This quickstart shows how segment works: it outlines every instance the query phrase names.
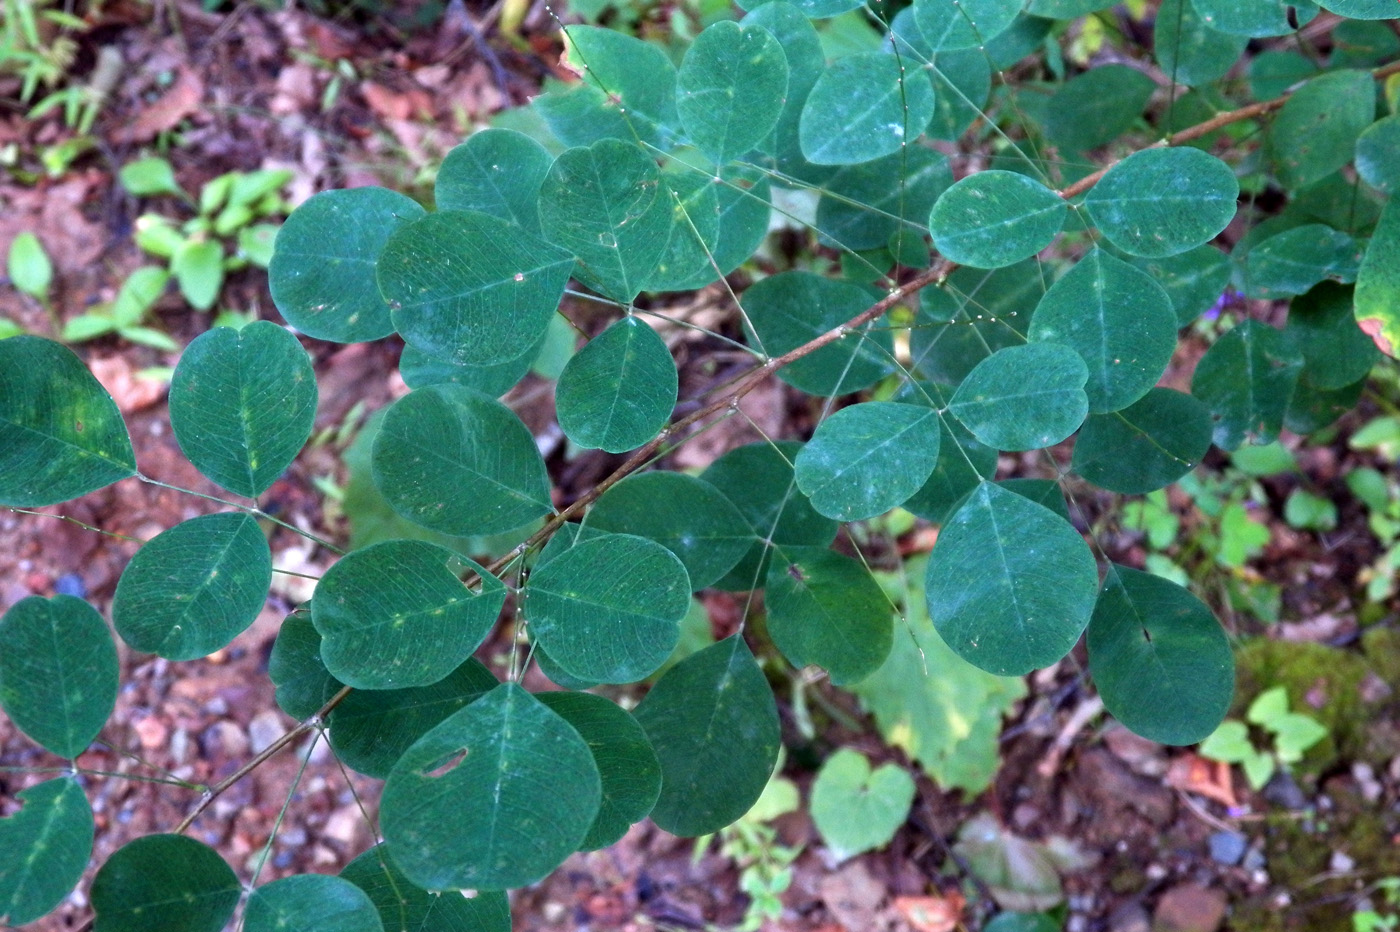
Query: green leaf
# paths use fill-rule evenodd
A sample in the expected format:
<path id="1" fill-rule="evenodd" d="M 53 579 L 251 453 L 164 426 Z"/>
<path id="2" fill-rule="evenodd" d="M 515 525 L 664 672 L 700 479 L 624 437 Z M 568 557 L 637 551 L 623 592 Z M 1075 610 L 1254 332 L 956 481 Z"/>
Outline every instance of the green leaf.
<path id="1" fill-rule="evenodd" d="M 1111 243 L 1130 254 L 1155 258 L 1175 255 L 1207 243 L 1222 231 L 1235 215 L 1239 186 L 1232 169 L 1222 161 L 1198 149 L 1187 147 L 1146 149 L 1117 162 L 1090 191 L 1083 202 L 1090 218 Z"/>
<path id="2" fill-rule="evenodd" d="M 980 48 L 1009 27 L 1025 5 L 1024 0 L 914 0 L 914 17 L 928 47 L 935 52 L 949 50 Z"/>
<path id="3" fill-rule="evenodd" d="M 1361 20 L 1387 20 L 1395 17 L 1395 9 L 1388 0 L 1322 0 L 1321 5 L 1326 9 L 1348 19 Z"/>
<path id="4" fill-rule="evenodd" d="M 398 689 L 353 691 L 337 706 L 328 719 L 331 746 L 344 764 L 361 773 L 381 779 L 386 778 L 393 766 L 417 739 L 449 716 L 494 688 L 499 682 L 476 658 L 469 658 L 444 678 L 428 685 Z"/>
<path id="5" fill-rule="evenodd" d="M 539 206 L 541 223 L 546 239 L 576 255 L 579 265 L 573 274 L 587 286 L 619 302 L 630 302 L 640 291 L 664 254 L 672 225 L 672 205 L 665 195 L 656 162 L 635 144 L 605 138 L 591 146 L 571 148 L 556 159 L 541 187 Z"/>
<path id="6" fill-rule="evenodd" d="M 938 461 L 934 471 L 922 487 L 902 505 L 905 509 L 936 524 L 943 524 L 963 499 L 984 480 L 994 477 L 997 463 L 997 450 L 981 443 L 956 420 L 940 417 L 940 440 Z"/>
<path id="7" fill-rule="evenodd" d="M 112 398 L 71 350 L 45 338 L 23 335 L 0 340 L 0 503 L 20 507 L 46 506 L 76 498 L 135 474 L 137 465 L 126 428 Z"/>
<path id="8" fill-rule="evenodd" d="M 791 4 L 784 3 L 783 6 L 791 6 L 795 9 L 800 11 L 804 18 L 818 19 L 832 17 L 859 8 L 860 4 L 857 0 L 799 0 Z M 750 10 L 758 10 L 773 4 L 761 1 L 746 0 L 738 4 L 741 9 Z"/>
<path id="9" fill-rule="evenodd" d="M 1210 407 L 1214 423 L 1213 442 L 1224 450 L 1234 450 L 1246 441 L 1257 444 L 1270 442 L 1276 439 L 1304 360 L 1291 334 L 1254 320 L 1246 320 L 1221 336 L 1198 362 L 1191 384 L 1191 393 Z"/>
<path id="10" fill-rule="evenodd" d="M 566 29 L 569 61 L 581 71 L 584 81 L 596 88 L 604 95 L 605 107 L 619 115 L 626 130 L 625 140 L 639 139 L 647 144 L 665 141 L 671 127 L 676 126 L 676 69 L 660 47 L 618 30 L 587 26 L 571 26 Z"/>
<path id="11" fill-rule="evenodd" d="M 759 588 L 766 575 L 769 545 L 827 547 L 836 535 L 839 524 L 815 511 L 808 498 L 796 488 L 793 464 L 802 447 L 791 440 L 774 443 L 758 442 L 730 450 L 712 463 L 701 476 L 734 504 L 750 528 L 750 549 L 732 571 L 716 584 L 718 588 L 744 591 Z"/>
<path id="12" fill-rule="evenodd" d="M 660 666 L 679 642 L 678 623 L 689 607 L 690 582 L 682 562 L 663 546 L 645 538 L 621 534 L 610 534 L 580 542 L 536 569 L 524 592 L 523 611 L 532 631 L 555 663 L 574 676 L 598 683 L 627 683 L 642 679 Z"/>
<path id="13" fill-rule="evenodd" d="M 1049 245 L 1062 228 L 1067 212 L 1067 204 L 1055 193 L 1030 177 L 1010 171 L 990 170 L 967 176 L 943 193 L 931 210 L 929 225 L 935 247 L 950 261 L 978 268 L 997 268 L 1010 265 L 1034 255 Z"/>
<path id="14" fill-rule="evenodd" d="M 1381 356 L 1379 350 L 1360 328 L 1353 313 L 1353 289 L 1325 282 L 1290 302 L 1285 332 L 1291 334 L 1305 361 L 1302 376 L 1312 387 L 1326 391 L 1336 391 L 1364 379 Z"/>
<path id="15" fill-rule="evenodd" d="M 384 926 L 374 903 L 360 887 L 341 877 L 317 874 L 306 874 L 288 877 L 259 886 L 252 891 L 245 908 L 243 929 L 247 932 L 283 932 L 287 930 L 315 929 L 319 932 L 383 932 Z"/>
<path id="16" fill-rule="evenodd" d="M 506 587 L 482 567 L 444 547 L 422 541 L 386 541 L 348 554 L 324 573 L 312 601 L 312 621 L 322 637 L 321 654 L 328 671 L 340 681 L 357 689 L 399 689 L 436 683 L 465 661 L 487 636 L 505 603 Z M 482 580 L 470 590 L 459 578 L 465 571 Z"/>
<path id="17" fill-rule="evenodd" d="M 1051 916 L 1041 913 L 1013 912 L 1002 912 L 991 919 L 983 928 L 983 932 L 1060 932 L 1061 927 L 1059 922 Z"/>
<path id="18" fill-rule="evenodd" d="M 1107 709 L 1129 729 L 1150 740 L 1171 745 L 1194 744 L 1211 734 L 1223 720 L 1233 698 L 1235 669 L 1231 646 L 1219 622 L 1204 603 L 1176 583 L 1151 574 L 1111 564 L 1087 631 L 1090 671 Z"/>
<path id="19" fill-rule="evenodd" d="M 205 332 L 189 344 L 177 365 L 170 387 L 170 420 L 180 448 L 200 472 L 230 491 L 253 499 L 264 492 L 290 464 L 310 436 L 314 423 L 318 396 L 314 372 L 308 354 L 290 332 L 268 321 L 257 321 L 239 330 L 221 326 Z"/>
<path id="20" fill-rule="evenodd" d="M 996 483 L 999 487 L 1015 493 L 1050 510 L 1067 522 L 1071 521 L 1070 512 L 1059 482 L 1051 479 L 1023 478 L 1002 479 Z"/>
<path id="21" fill-rule="evenodd" d="M 887 743 L 904 750 L 941 788 L 961 789 L 974 796 L 988 787 L 1000 766 L 1000 736 L 1004 714 L 1027 692 L 1023 680 L 990 675 L 956 655 L 937 634 L 928 615 L 923 588 L 927 556 L 911 558 L 902 573 L 892 574 L 892 583 L 905 607 L 904 618 L 896 622 L 891 655 L 875 673 L 849 688 L 871 714 Z"/>
<path id="22" fill-rule="evenodd" d="M 499 402 L 460 386 L 443 383 L 412 391 L 389 407 L 374 443 L 372 457 L 374 483 L 397 513 L 420 526 L 450 534 L 475 535 L 511 530 L 552 511 L 547 473 L 532 436 L 516 415 Z"/>
<path id="23" fill-rule="evenodd" d="M 513 130 L 489 128 L 474 134 L 447 154 L 437 174 L 434 191 L 437 210 L 469 210 L 487 214 L 512 224 L 532 235 L 540 234 L 538 203 L 540 187 L 554 159 L 538 142 Z"/>
<path id="24" fill-rule="evenodd" d="M 515 683 L 504 683 L 431 729 L 402 756 L 386 780 L 381 805 L 381 827 L 390 857 L 412 882 L 428 890 L 464 889 L 497 890 L 531 884 L 544 877 L 581 845 L 600 808 L 600 776 L 588 745 L 573 727 Z"/>
<path id="25" fill-rule="evenodd" d="M 680 472 L 652 471 L 632 475 L 608 489 L 588 511 L 587 521 L 590 528 L 647 538 L 667 548 L 680 559 L 688 574 L 692 591 L 708 587 L 728 573 L 751 548 L 754 532 L 736 506 L 709 482 Z"/>
<path id="26" fill-rule="evenodd" d="M 630 314 L 605 329 L 569 360 L 558 380 L 555 397 L 559 424 L 566 436 L 578 446 L 618 453 L 629 451 L 651 440 L 668 423 L 677 398 L 678 374 L 669 350 L 654 329 Z"/>
<path id="27" fill-rule="evenodd" d="M 840 165 L 866 162 L 898 151 L 918 138 L 930 122 L 934 108 L 934 90 L 922 70 L 905 70 L 895 56 L 881 52 L 860 52 L 837 59 L 821 73 L 806 100 L 799 123 L 799 140 L 803 157 L 816 165 Z"/>
<path id="28" fill-rule="evenodd" d="M 391 307 L 393 325 L 406 340 L 428 354 L 456 364 L 490 365 L 513 359 L 530 351 L 540 340 L 553 317 L 574 265 L 573 257 L 504 220 L 476 211 L 439 211 L 398 227 L 384 246 L 376 268 L 378 285 Z"/>
<path id="29" fill-rule="evenodd" d="M 511 932 L 509 903 L 506 893 L 499 891 L 478 891 L 470 897 L 458 892 L 433 893 L 413 884 L 394 864 L 381 843 L 362 853 L 341 871 L 340 876 L 365 891 L 377 910 L 387 932 Z"/>
<path id="30" fill-rule="evenodd" d="M 829 550 L 806 547 L 782 548 L 769 569 L 765 591 L 768 631 L 774 643 L 795 668 L 815 664 L 827 670 L 834 685 L 844 685 L 861 680 L 878 668 L 888 655 L 892 640 L 891 605 L 866 568 L 860 562 Z"/>
<path id="31" fill-rule="evenodd" d="M 1254 298 L 1274 299 L 1302 294 L 1320 282 L 1329 281 L 1348 283 L 1355 281 L 1363 249 L 1352 237 L 1323 224 L 1306 224 L 1264 239 L 1248 249 L 1245 265 L 1246 296 Z"/>
<path id="32" fill-rule="evenodd" d="M 1094 67 L 1065 83 L 1048 102 L 1043 120 L 1045 134 L 1066 154 L 1084 152 L 1112 141 L 1131 128 L 1141 117 L 1156 86 L 1152 79 L 1137 69 L 1118 64 L 1107 64 Z"/>
<path id="33" fill-rule="evenodd" d="M 1400 358 L 1400 208 L 1393 199 L 1385 208 L 1361 263 L 1356 282 L 1354 314 L 1361 328 L 1382 352 L 1394 358 Z M 0 356 L 9 344 L 11 340 L 0 345 Z M 0 430 L 0 437 L 4 436 L 5 430 Z"/>
<path id="34" fill-rule="evenodd" d="M 118 172 L 118 180 L 129 193 L 137 197 L 145 197 L 167 195 L 186 197 L 185 193 L 176 180 L 171 164 L 164 158 L 153 156 L 125 163 Z"/>
<path id="35" fill-rule="evenodd" d="M 1309 22 L 1317 15 L 1317 6 L 1309 0 L 1253 0 L 1243 4 L 1235 0 L 1191 0 L 1203 21 L 1210 27 L 1223 32 L 1255 38 L 1288 35 Z"/>
<path id="36" fill-rule="evenodd" d="M 777 123 L 788 87 L 788 63 L 779 41 L 765 29 L 722 20 L 701 31 L 687 51 L 678 73 L 676 107 L 680 121 L 694 144 L 719 166 L 747 153 L 767 137 Z"/>
<path id="37" fill-rule="evenodd" d="M 815 826 L 838 861 L 887 845 L 907 817 L 916 793 L 914 781 L 907 772 L 891 761 L 872 771 L 868 757 L 853 749 L 841 748 L 824 762 L 812 786 L 810 809 Z"/>
<path id="38" fill-rule="evenodd" d="M 271 584 L 272 566 L 270 548 L 255 518 L 245 513 L 219 513 L 192 518 L 163 532 L 140 548 L 120 576 L 112 606 L 112 623 L 123 640 L 134 649 L 177 661 L 197 659 L 224 647 L 255 620 L 265 601 Z"/>
<path id="39" fill-rule="evenodd" d="M 996 270 L 960 268 L 950 276 L 944 289 L 926 288 L 919 295 L 919 308 L 910 333 L 910 353 L 916 371 L 932 380 L 956 387 L 979 362 L 1003 347 L 1023 344 L 1033 311 L 1045 292 L 1049 268 L 1042 269 L 1038 260 L 1033 258 Z"/>
<path id="40" fill-rule="evenodd" d="M 1177 346 L 1177 319 L 1168 297 L 1148 274 L 1100 250 L 1093 250 L 1048 289 L 1035 311 L 1029 331 L 1030 340 L 1064 345 L 1076 351 L 1087 365 L 1089 376 L 1084 387 L 1092 414 L 1122 409 L 1142 397 L 1163 375 Z"/>
<path id="41" fill-rule="evenodd" d="M 310 718 L 344 685 L 327 671 L 320 652 L 322 638 L 312 623 L 309 612 L 298 610 L 288 615 L 281 625 L 268 660 L 268 675 L 275 688 L 275 696 L 278 706 L 290 717 L 300 720 Z"/>
<path id="42" fill-rule="evenodd" d="M 796 459 L 794 477 L 799 488 L 807 495 L 818 512 L 841 521 L 857 521 L 875 517 L 899 505 L 915 493 L 930 476 L 938 460 L 940 436 L 937 411 L 924 406 L 886 402 L 868 402 L 841 409 L 822 422 Z"/>
<path id="43" fill-rule="evenodd" d="M 293 327 L 311 337 L 338 342 L 357 342 L 379 339 L 393 332 L 389 306 L 376 281 L 376 268 L 385 245 L 398 229 L 426 215 L 420 204 L 397 192 L 374 186 L 319 192 L 296 208 L 288 217 L 278 232 L 268 273 L 271 296 L 279 311 Z"/>
<path id="44" fill-rule="evenodd" d="M 1372 124 L 1375 114 L 1376 92 L 1370 72 L 1359 70 L 1337 70 L 1313 78 L 1293 93 L 1274 118 L 1268 132 L 1268 141 L 1278 178 L 1285 188 L 1292 191 L 1326 177 L 1351 161 L 1359 135 Z"/>
<path id="45" fill-rule="evenodd" d="M 1107 490 L 1125 494 L 1146 494 L 1176 481 L 1199 465 L 1211 445 L 1212 423 L 1208 408 L 1194 397 L 1168 388 L 1153 388 L 1141 399 L 1123 410 L 1090 416 L 1083 425 L 1074 447 L 1073 468 L 1084 478 Z"/>
<path id="46" fill-rule="evenodd" d="M 924 147 L 909 147 L 874 161 L 841 167 L 823 182 L 821 199 L 817 208 L 816 228 L 823 240 L 847 249 L 874 249 L 885 245 L 895 235 L 922 241 L 924 234 L 921 226 L 939 195 L 952 184 L 952 175 L 947 158 L 942 154 Z"/>
<path id="47" fill-rule="evenodd" d="M 944 641 L 967 661 L 997 675 L 1021 675 L 1061 660 L 1074 645 L 1090 619 L 1099 581 L 1093 555 L 1075 529 L 1047 508 L 990 483 L 982 483 L 944 526 L 927 567 L 926 590 L 930 615 Z"/>
<path id="48" fill-rule="evenodd" d="M 189 837 L 171 834 L 155 834 L 135 839 L 116 851 L 99 870 L 92 884 L 91 899 L 96 915 L 95 932 L 150 932 L 154 929 L 168 929 L 183 932 L 220 932 L 231 917 L 243 891 L 236 875 L 213 849 Z"/>
<path id="49" fill-rule="evenodd" d="M 713 833 L 739 819 L 760 796 L 776 764 L 781 741 L 776 704 L 765 677 L 742 639 L 736 634 L 688 657 L 669 669 L 633 713 L 650 740 L 661 766 L 662 790 L 650 817 L 658 827 L 677 836 L 695 836 Z"/>
<path id="50" fill-rule="evenodd" d="M 746 291 L 741 299 L 752 330 L 749 342 L 771 358 L 782 355 L 851 320 L 872 305 L 877 299 L 860 286 L 827 278 L 805 271 L 789 271 L 760 280 Z M 802 391 L 822 396 L 848 394 L 868 387 L 894 369 L 892 338 L 887 328 L 871 333 L 853 333 L 804 357 L 778 371 L 779 378 Z"/>
<path id="51" fill-rule="evenodd" d="M 50 599 L 32 596 L 19 600 L 0 619 L 0 704 L 13 723 L 31 739 L 63 758 L 76 759 L 98 735 L 114 707 L 119 683 L 116 649 L 106 623 L 89 604 L 73 596 L 57 595 Z"/>
<path id="52" fill-rule="evenodd" d="M 1152 258 L 1129 256 L 1128 262 L 1149 274 L 1167 294 L 1176 313 L 1178 326 L 1186 326 L 1217 303 L 1230 281 L 1232 270 L 1230 258 L 1214 246 L 1204 245 L 1170 257 Z"/>
<path id="53" fill-rule="evenodd" d="M 1244 50 L 1249 37 L 1221 32 L 1206 24 L 1197 11 L 1193 0 L 1163 0 L 1155 20 L 1153 48 L 1156 59 L 1170 80 L 1190 87 L 1211 83 L 1225 76 Z"/>
<path id="54" fill-rule="evenodd" d="M 604 848 L 621 839 L 630 827 L 650 813 L 661 791 L 661 768 L 645 733 L 632 715 L 607 698 L 585 692 L 541 692 L 535 697 L 574 727 L 588 744 L 601 778 L 602 800 L 599 812 L 580 848 L 586 851 Z"/>
<path id="55" fill-rule="evenodd" d="M 203 240 L 189 239 L 172 256 L 170 268 L 176 279 L 182 296 L 197 310 L 206 311 L 213 307 L 222 288 L 224 276 L 224 253 L 222 245 L 214 240 Z"/>
<path id="56" fill-rule="evenodd" d="M 11 243 L 7 265 L 9 278 L 16 289 L 41 301 L 45 301 L 53 276 L 52 264 L 40 241 L 32 231 L 24 230 L 17 234 Z"/>
<path id="57" fill-rule="evenodd" d="M 65 776 L 40 783 L 15 793 L 22 808 L 0 821 L 0 921 L 24 925 L 40 918 L 59 905 L 81 879 L 92 851 L 95 826 L 91 807 L 75 777 Z"/>
<path id="58" fill-rule="evenodd" d="M 1003 348 L 978 364 L 954 393 L 947 409 L 983 443 L 1000 450 L 1015 451 L 1041 449 L 1064 440 L 1082 424 L 1089 408 L 1084 388 L 1089 371 L 1077 351 L 1058 343 L 1041 342 Z"/>
<path id="59" fill-rule="evenodd" d="M 443 383 L 454 383 L 497 399 L 505 394 L 529 372 L 538 352 L 530 352 L 506 362 L 484 365 L 457 365 L 427 354 L 412 345 L 405 345 L 400 358 L 399 371 L 406 385 L 412 389 Z M 543 348 L 543 337 L 536 346 Z"/>
<path id="60" fill-rule="evenodd" d="M 766 236 L 771 211 L 769 182 L 756 170 L 740 165 L 726 165 L 717 172 L 702 172 L 677 160 L 670 163 L 671 170 L 661 176 L 671 193 L 666 196 L 672 205 L 673 221 L 665 253 L 643 287 L 648 291 L 682 291 L 698 289 L 733 271 L 750 258 Z"/>
<path id="61" fill-rule="evenodd" d="M 1367 128 L 1356 140 L 1355 164 L 1358 174 L 1370 185 L 1385 195 L 1392 195 L 1400 189 L 1400 116 L 1392 115 L 1378 120 Z"/>

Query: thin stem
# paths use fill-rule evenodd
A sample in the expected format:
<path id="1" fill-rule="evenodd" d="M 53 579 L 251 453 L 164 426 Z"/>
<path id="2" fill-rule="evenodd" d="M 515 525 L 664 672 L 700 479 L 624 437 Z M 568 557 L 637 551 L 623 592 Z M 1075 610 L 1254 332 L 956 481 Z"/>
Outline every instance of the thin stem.
<path id="1" fill-rule="evenodd" d="M 105 535 L 121 540 L 142 544 L 147 542 L 142 539 L 129 536 L 95 527 L 66 515 L 50 513 L 15 507 L 8 507 L 7 510 L 13 513 L 53 518 L 71 523 L 85 530 Z"/>
<path id="2" fill-rule="evenodd" d="M 187 494 L 243 511 L 257 518 L 265 519 L 310 540 L 318 545 L 339 555 L 344 555 L 344 550 L 314 534 L 266 512 L 254 505 L 249 505 L 153 479 L 138 472 L 136 476 L 139 480 L 158 487 Z"/>
<path id="3" fill-rule="evenodd" d="M 7 766 L 0 766 L 0 773 L 47 774 L 45 773 L 68 774 L 123 779 L 139 782 L 175 786 L 187 789 L 204 789 L 202 785 L 174 778 L 167 778 L 143 776 L 117 771 L 110 771 L 86 768 L 50 766 Z"/>

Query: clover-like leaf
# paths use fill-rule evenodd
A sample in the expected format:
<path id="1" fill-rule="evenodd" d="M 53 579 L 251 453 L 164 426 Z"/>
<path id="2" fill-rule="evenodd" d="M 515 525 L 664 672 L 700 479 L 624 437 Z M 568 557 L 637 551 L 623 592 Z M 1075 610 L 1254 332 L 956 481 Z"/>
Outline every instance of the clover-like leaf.
<path id="1" fill-rule="evenodd" d="M 91 888 L 91 902 L 97 917 L 95 927 L 103 932 L 149 932 L 153 929 L 177 929 L 181 932 L 220 932 L 231 917 L 243 891 L 237 877 L 221 856 L 205 844 L 183 835 L 157 834 L 137 838 L 116 851 L 98 871 Z"/>
<path id="2" fill-rule="evenodd" d="M 634 449 L 652 439 L 668 422 L 677 398 L 678 374 L 669 350 L 656 331 L 633 315 L 627 315 L 596 336 L 566 364 L 557 382 L 556 405 L 560 428 L 576 445 L 618 453 Z"/>
<path id="3" fill-rule="evenodd" d="M 942 194 L 931 211 L 929 225 L 936 249 L 951 261 L 978 268 L 996 268 L 1010 265 L 1034 255 L 1047 246 L 1062 229 L 1068 207 L 1057 194 L 1033 179 L 1011 171 L 988 170 L 965 177 Z"/>

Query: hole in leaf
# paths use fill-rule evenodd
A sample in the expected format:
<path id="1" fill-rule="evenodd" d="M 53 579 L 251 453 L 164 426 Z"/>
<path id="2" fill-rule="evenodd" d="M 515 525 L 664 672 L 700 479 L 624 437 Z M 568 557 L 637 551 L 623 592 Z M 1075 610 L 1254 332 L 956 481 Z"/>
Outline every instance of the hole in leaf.
<path id="1" fill-rule="evenodd" d="M 433 765 L 420 771 L 420 776 L 436 779 L 443 777 L 455 770 L 466 758 L 468 754 L 468 748 L 462 748 L 443 756 Z"/>

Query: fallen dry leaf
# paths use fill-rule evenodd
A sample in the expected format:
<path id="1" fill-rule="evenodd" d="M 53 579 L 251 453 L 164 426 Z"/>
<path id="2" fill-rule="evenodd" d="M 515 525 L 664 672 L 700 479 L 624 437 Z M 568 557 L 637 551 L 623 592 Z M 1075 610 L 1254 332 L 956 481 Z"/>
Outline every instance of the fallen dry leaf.
<path id="1" fill-rule="evenodd" d="M 197 73 L 182 67 L 174 84 L 160 97 L 145 109 L 129 124 L 116 130 L 113 135 L 118 142 L 135 143 L 150 141 L 161 133 L 175 128 L 186 118 L 197 112 L 204 94 L 204 83 Z"/>
<path id="2" fill-rule="evenodd" d="M 1229 763 L 1210 761 L 1191 752 L 1186 752 L 1172 762 L 1167 771 L 1164 780 L 1167 786 L 1187 792 L 1194 793 L 1221 803 L 1230 808 L 1236 808 L 1239 802 L 1233 791 L 1233 782 Z"/>
<path id="3" fill-rule="evenodd" d="M 136 374 L 130 362 L 123 355 L 88 359 L 89 369 L 112 397 L 122 414 L 128 414 L 148 407 L 161 399 L 166 389 L 166 384 L 159 380 L 143 378 Z"/>
<path id="4" fill-rule="evenodd" d="M 965 899 L 960 892 L 954 890 L 945 897 L 929 896 L 901 896 L 894 899 L 894 907 L 917 932 L 951 932 L 960 925 L 965 906 Z"/>

